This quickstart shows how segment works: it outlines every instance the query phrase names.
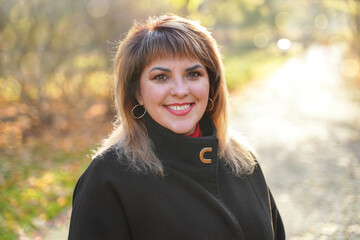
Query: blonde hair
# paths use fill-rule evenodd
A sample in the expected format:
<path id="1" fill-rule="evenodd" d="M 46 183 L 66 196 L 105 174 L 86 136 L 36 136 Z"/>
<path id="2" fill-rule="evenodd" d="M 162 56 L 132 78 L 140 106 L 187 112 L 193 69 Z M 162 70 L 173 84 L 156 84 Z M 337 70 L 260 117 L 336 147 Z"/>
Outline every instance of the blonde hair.
<path id="1" fill-rule="evenodd" d="M 126 36 L 119 45 L 115 60 L 115 106 L 117 113 L 117 120 L 114 131 L 103 143 L 95 155 L 101 154 L 111 146 L 115 146 L 119 154 L 123 155 L 128 166 L 136 171 L 163 175 L 163 165 L 154 153 L 152 143 L 148 136 L 146 128 L 142 119 L 136 120 L 131 115 L 131 109 L 138 103 L 134 94 L 139 90 L 140 77 L 143 70 L 153 59 L 165 58 L 184 57 L 198 60 L 205 66 L 209 76 L 210 88 L 209 96 L 213 101 L 214 107 L 207 113 L 213 120 L 217 129 L 219 144 L 219 155 L 232 170 L 234 174 L 238 175 L 250 173 L 254 170 L 255 158 L 249 148 L 228 135 L 228 93 L 224 75 L 224 69 L 217 44 L 208 30 L 197 22 L 176 16 L 162 16 L 158 17 L 150 17 L 146 21 L 134 24 Z"/>

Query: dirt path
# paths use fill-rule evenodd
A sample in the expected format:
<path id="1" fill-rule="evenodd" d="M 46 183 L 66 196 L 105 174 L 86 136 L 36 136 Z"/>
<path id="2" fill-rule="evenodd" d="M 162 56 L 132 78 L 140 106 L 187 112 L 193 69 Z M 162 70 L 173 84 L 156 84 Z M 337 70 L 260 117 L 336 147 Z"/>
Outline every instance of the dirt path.
<path id="1" fill-rule="evenodd" d="M 339 70 L 340 56 L 336 51 L 321 47 L 312 47 L 303 56 L 289 60 L 271 76 L 262 81 L 258 81 L 239 93 L 232 95 L 231 125 L 245 135 L 258 152 L 259 158 L 270 186 L 281 212 L 289 240 L 360 239 L 360 106 L 353 101 L 351 91 L 344 86 Z M 64 215 L 57 225 L 42 239 L 49 240 L 67 239 L 68 215 Z"/>
<path id="2" fill-rule="evenodd" d="M 245 90 L 232 96 L 232 115 L 231 122 L 235 129 L 244 134 L 257 151 L 269 184 L 279 207 L 286 227 L 288 239 L 293 240 L 304 239 L 308 240 L 343 239 L 360 239 L 360 105 L 353 100 L 351 90 L 346 88 L 340 74 L 340 61 L 341 57 L 336 50 L 318 46 L 310 48 L 302 57 L 290 59 L 274 74 L 263 81 L 255 83 Z"/>

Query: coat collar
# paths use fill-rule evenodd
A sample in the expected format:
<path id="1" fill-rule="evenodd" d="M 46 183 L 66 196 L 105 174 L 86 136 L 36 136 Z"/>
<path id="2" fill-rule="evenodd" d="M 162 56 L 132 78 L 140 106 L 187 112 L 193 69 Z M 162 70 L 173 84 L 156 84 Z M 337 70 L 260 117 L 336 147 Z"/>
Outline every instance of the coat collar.
<path id="1" fill-rule="evenodd" d="M 216 136 L 216 128 L 211 118 L 206 115 L 200 120 L 200 127 L 203 133 L 203 137 L 194 138 L 172 132 L 172 131 L 160 125 L 151 118 L 147 113 L 144 117 L 149 136 L 153 143 L 155 152 L 164 165 L 173 168 L 190 173 L 204 175 L 215 174 L 218 158 L 218 140 Z"/>

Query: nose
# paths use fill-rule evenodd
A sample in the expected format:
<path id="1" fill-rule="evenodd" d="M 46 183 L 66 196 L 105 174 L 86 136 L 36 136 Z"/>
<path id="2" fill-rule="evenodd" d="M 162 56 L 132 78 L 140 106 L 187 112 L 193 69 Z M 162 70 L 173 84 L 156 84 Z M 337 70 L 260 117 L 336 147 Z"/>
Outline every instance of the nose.
<path id="1" fill-rule="evenodd" d="M 186 80 L 181 77 L 177 77 L 179 78 L 174 79 L 173 85 L 171 91 L 171 95 L 176 96 L 180 98 L 183 98 L 189 94 L 189 91 L 188 86 L 185 81 Z"/>

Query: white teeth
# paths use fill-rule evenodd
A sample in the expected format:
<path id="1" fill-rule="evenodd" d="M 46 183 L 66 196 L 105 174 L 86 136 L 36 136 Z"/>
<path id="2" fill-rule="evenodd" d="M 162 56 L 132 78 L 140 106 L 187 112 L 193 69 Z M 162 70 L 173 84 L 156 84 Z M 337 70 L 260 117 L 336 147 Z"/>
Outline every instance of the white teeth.
<path id="1" fill-rule="evenodd" d="M 187 104 L 185 105 L 177 106 L 171 105 L 173 106 L 167 106 L 168 108 L 173 110 L 178 111 L 188 109 L 191 105 L 192 104 Z"/>

